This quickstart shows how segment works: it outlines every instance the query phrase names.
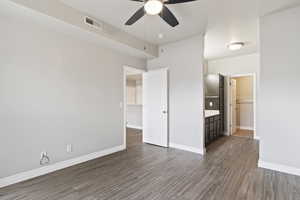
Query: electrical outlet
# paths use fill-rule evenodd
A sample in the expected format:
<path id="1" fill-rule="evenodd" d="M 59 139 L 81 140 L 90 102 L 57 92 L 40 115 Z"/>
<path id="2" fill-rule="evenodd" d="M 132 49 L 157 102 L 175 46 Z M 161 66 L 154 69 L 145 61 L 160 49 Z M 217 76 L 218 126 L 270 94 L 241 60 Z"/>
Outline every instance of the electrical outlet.
<path id="1" fill-rule="evenodd" d="M 40 158 L 42 159 L 43 158 L 49 155 L 48 154 L 48 153 L 44 151 L 45 152 L 41 152 Z"/>
<path id="2" fill-rule="evenodd" d="M 72 144 L 68 144 L 67 147 L 67 152 L 70 153 L 73 151 L 72 146 Z"/>
<path id="3" fill-rule="evenodd" d="M 50 159 L 47 152 L 43 151 L 45 152 L 41 152 L 40 163 L 41 166 L 46 165 L 50 163 Z"/>

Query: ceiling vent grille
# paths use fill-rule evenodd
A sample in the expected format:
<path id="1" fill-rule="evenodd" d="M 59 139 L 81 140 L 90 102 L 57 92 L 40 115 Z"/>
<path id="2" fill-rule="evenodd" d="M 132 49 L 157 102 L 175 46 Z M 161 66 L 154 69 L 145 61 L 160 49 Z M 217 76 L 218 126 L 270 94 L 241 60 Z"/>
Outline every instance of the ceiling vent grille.
<path id="1" fill-rule="evenodd" d="M 85 24 L 86 24 L 95 28 L 99 29 L 103 29 L 102 25 L 103 27 L 102 23 L 98 22 L 90 17 L 85 17 L 84 20 Z"/>

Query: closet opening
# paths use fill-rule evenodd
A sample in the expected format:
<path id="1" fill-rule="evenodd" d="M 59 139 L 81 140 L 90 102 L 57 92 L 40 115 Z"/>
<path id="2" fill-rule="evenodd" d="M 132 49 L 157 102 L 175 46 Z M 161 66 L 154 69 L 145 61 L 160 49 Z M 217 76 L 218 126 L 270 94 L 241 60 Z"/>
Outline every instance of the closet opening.
<path id="1" fill-rule="evenodd" d="M 245 137 L 252 139 L 256 138 L 255 137 L 255 75 L 234 75 L 230 77 L 230 102 L 229 106 L 230 110 L 230 132 L 232 136 Z"/>

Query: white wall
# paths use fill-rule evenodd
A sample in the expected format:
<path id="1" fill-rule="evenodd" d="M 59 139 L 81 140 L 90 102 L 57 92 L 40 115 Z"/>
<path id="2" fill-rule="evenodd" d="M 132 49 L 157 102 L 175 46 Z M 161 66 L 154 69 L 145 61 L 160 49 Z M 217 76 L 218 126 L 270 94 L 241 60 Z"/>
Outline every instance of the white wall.
<path id="1" fill-rule="evenodd" d="M 39 167 L 40 151 L 48 151 L 52 163 L 54 163 L 109 148 L 115 147 L 123 144 L 123 112 L 119 105 L 123 100 L 123 65 L 145 67 L 147 61 L 123 55 L 101 47 L 95 44 L 82 41 L 69 35 L 65 35 L 18 18 L 0 14 L 1 37 L 0 42 L 0 111 L 0 178 Z M 66 153 L 66 144 L 73 144 L 73 153 Z"/>
<path id="2" fill-rule="evenodd" d="M 261 29 L 260 33 L 261 39 L 261 80 L 258 103 L 259 112 L 258 117 L 258 131 L 261 137 L 260 154 L 260 166 L 277 169 L 291 173 L 300 174 L 300 158 L 299 154 L 300 140 L 299 128 L 300 96 L 300 80 L 299 76 L 300 72 L 300 61 L 299 57 L 300 47 L 300 25 L 299 21 L 300 17 L 300 7 L 297 7 L 262 17 L 260 25 Z"/>
<path id="3" fill-rule="evenodd" d="M 87 15 L 87 13 L 79 11 L 81 9 L 76 9 L 68 5 L 61 1 L 57 0 L 42 0 L 42 4 L 40 0 L 0 0 L 0 13 L 4 10 L 10 9 L 14 7 L 13 9 L 18 9 L 17 12 L 26 15 L 28 15 L 34 18 L 34 20 L 39 21 L 45 24 L 51 24 L 53 20 L 56 20 L 66 24 L 72 25 L 72 26 L 96 35 L 97 41 L 101 40 L 102 45 L 105 45 L 117 51 L 121 51 L 125 53 L 137 56 L 142 56 L 153 57 L 158 55 L 158 46 L 142 40 L 122 30 L 110 25 L 106 23 L 100 19 L 95 19 L 98 23 L 102 24 L 100 30 L 84 23 L 84 19 Z M 88 39 L 90 40 L 93 38 L 89 36 Z M 27 9 L 22 9 L 21 7 L 25 7 Z M 48 20 L 47 17 L 51 19 L 52 20 Z M 84 35 L 82 32 L 80 35 Z"/>
<path id="4" fill-rule="evenodd" d="M 224 59 L 212 60 L 208 61 L 208 73 L 214 74 L 219 73 L 226 75 L 244 74 L 251 73 L 259 73 L 259 54 L 255 53 L 257 54 L 251 54 L 233 57 L 225 58 Z"/>
<path id="5" fill-rule="evenodd" d="M 170 143 L 181 145 L 186 147 L 190 147 L 202 153 L 204 146 L 203 111 L 204 107 L 203 70 L 203 35 L 188 39 L 160 47 L 160 54 L 159 58 L 148 61 L 148 69 L 151 70 L 159 68 L 169 68 L 169 111 L 170 137 Z"/>
<path id="6" fill-rule="evenodd" d="M 229 83 L 229 79 L 228 77 L 232 75 L 249 74 L 255 74 L 256 76 L 256 91 L 257 91 L 259 84 L 260 62 L 259 63 L 260 55 L 257 53 L 253 54 L 245 55 L 240 56 L 224 58 L 225 59 L 209 60 L 208 63 L 208 73 L 211 74 L 216 74 L 221 73 L 221 74 L 226 76 L 225 81 L 225 106 L 225 115 L 226 125 L 225 127 L 226 131 L 225 135 L 229 135 L 229 124 L 230 114 L 229 109 L 230 111 L 229 102 L 230 102 L 229 95 L 228 87 Z M 259 136 L 257 132 L 256 134 L 256 138 L 260 137 Z M 255 97 L 258 97 L 257 93 Z M 254 130 L 255 128 L 255 122 L 254 124 Z M 255 106 L 255 101 L 254 103 L 254 108 Z"/>
<path id="7" fill-rule="evenodd" d="M 244 76 L 240 77 L 236 77 L 234 78 L 237 82 L 237 100 L 241 101 L 244 100 L 253 100 L 254 95 L 253 94 L 253 77 L 251 76 Z"/>

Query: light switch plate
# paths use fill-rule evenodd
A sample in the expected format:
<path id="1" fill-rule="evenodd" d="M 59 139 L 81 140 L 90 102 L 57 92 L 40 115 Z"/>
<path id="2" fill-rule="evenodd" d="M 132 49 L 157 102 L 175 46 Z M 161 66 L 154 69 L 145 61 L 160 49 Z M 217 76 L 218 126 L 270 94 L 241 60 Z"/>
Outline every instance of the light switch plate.
<path id="1" fill-rule="evenodd" d="M 70 153 L 71 153 L 73 149 L 72 148 L 72 144 L 68 144 L 67 147 L 67 152 Z"/>

